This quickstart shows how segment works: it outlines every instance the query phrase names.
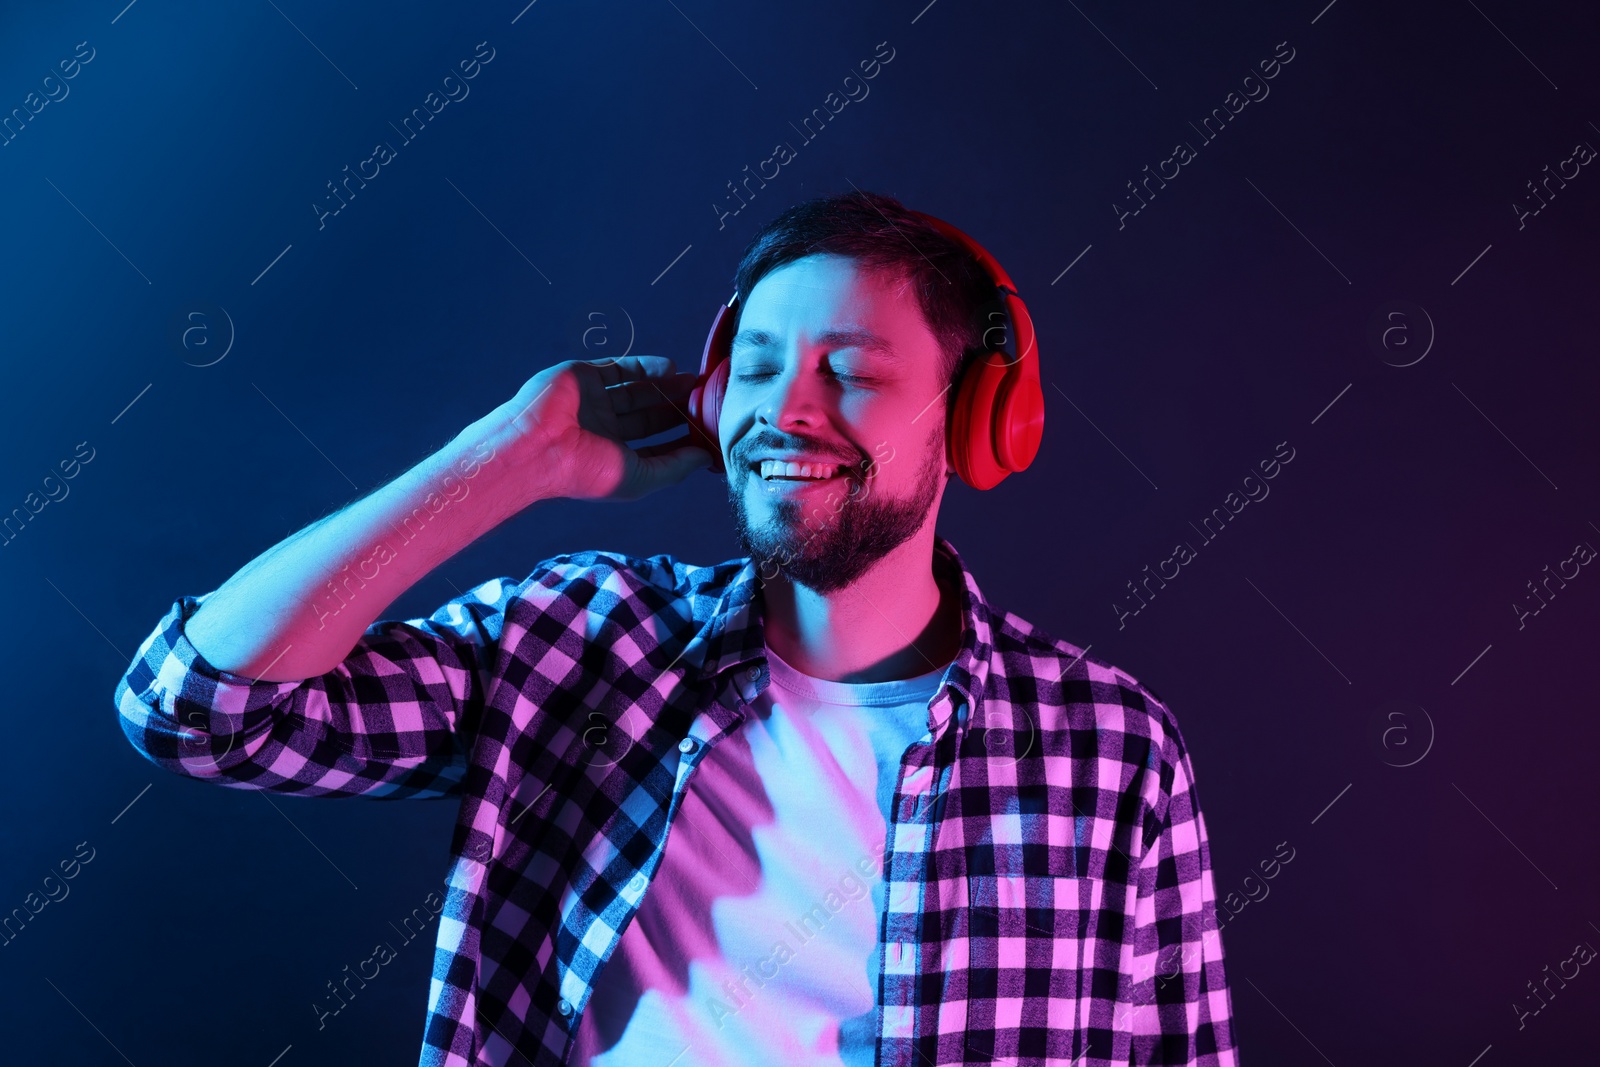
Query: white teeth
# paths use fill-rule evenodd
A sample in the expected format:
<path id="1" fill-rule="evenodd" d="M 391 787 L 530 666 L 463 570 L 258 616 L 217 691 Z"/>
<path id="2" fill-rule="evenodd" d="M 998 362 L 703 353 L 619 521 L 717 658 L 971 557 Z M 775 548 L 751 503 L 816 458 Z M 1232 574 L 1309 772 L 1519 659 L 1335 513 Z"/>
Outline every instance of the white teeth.
<path id="1" fill-rule="evenodd" d="M 770 479 L 774 477 L 825 479 L 832 477 L 841 469 L 839 465 L 832 464 L 784 462 L 773 460 L 762 460 L 759 466 L 759 475 L 764 479 Z"/>

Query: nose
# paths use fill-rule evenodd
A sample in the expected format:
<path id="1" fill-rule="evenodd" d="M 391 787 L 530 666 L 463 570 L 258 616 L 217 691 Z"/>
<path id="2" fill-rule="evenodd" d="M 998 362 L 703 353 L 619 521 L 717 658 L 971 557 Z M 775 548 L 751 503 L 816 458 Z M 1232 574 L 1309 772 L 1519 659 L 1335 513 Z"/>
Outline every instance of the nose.
<path id="1" fill-rule="evenodd" d="M 814 428 L 824 424 L 821 390 L 826 387 L 818 376 L 792 364 L 783 373 L 764 384 L 764 391 L 756 407 L 756 422 L 783 431 Z"/>

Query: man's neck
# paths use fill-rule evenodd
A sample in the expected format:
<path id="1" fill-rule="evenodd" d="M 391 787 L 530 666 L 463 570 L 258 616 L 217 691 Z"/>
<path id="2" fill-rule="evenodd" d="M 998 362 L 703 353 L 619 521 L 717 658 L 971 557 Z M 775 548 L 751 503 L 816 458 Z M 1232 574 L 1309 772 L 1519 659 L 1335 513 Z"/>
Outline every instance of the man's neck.
<path id="1" fill-rule="evenodd" d="M 958 653 L 962 631 L 961 591 L 946 579 L 942 584 L 934 575 L 934 534 L 931 526 L 897 547 L 848 588 L 824 594 L 792 582 L 780 574 L 761 588 L 767 646 L 799 672 L 822 679 L 850 683 L 878 682 L 911 678 L 945 666 Z"/>

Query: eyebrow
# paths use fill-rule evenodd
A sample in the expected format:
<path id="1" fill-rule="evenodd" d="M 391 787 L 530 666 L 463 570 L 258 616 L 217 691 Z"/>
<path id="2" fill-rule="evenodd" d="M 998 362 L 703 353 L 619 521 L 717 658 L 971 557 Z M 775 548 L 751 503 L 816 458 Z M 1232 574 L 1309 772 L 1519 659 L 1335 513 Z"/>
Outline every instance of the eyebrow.
<path id="1" fill-rule="evenodd" d="M 835 347 L 847 347 L 858 348 L 877 353 L 894 362 L 903 362 L 901 355 L 887 340 L 860 326 L 849 326 L 824 332 L 817 337 L 817 342 Z M 758 329 L 742 329 L 734 339 L 730 347 L 730 352 L 742 347 L 753 348 L 777 347 L 778 339 L 769 332 Z"/>

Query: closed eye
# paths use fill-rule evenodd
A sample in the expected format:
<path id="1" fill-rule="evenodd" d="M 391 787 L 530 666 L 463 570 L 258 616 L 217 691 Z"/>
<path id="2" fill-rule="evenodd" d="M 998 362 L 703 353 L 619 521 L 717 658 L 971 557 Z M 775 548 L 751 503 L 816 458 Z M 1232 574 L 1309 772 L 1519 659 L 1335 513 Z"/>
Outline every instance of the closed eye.
<path id="1" fill-rule="evenodd" d="M 773 372 L 745 372 L 733 376 L 734 380 L 743 381 L 760 381 L 775 377 Z M 855 382 L 870 382 L 871 378 L 863 376 L 839 374 L 835 373 L 831 376 L 840 381 Z"/>
<path id="2" fill-rule="evenodd" d="M 747 368 L 732 375 L 733 381 L 750 382 L 762 382 L 769 378 L 776 378 L 776 371 L 760 370 L 751 370 Z M 864 374 L 841 374 L 831 368 L 826 368 L 825 373 L 839 381 L 846 382 L 869 382 L 875 380 Z"/>

